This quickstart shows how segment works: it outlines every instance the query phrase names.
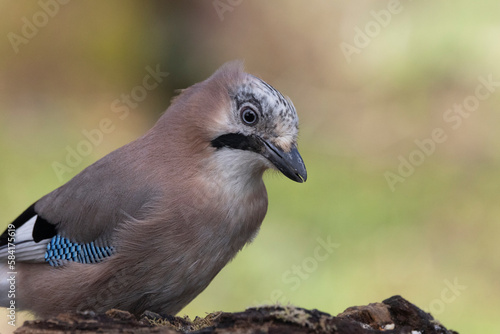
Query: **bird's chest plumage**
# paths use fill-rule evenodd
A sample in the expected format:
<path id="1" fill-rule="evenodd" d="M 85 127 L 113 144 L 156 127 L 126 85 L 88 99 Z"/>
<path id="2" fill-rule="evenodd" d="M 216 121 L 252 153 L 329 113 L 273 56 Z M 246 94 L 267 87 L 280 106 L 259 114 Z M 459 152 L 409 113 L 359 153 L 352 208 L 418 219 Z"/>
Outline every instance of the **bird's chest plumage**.
<path id="1" fill-rule="evenodd" d="M 158 245 L 158 252 L 162 252 L 163 258 L 156 257 L 156 263 L 151 264 L 150 289 L 155 292 L 148 299 L 148 309 L 164 308 L 170 304 L 183 306 L 188 303 L 204 290 L 225 265 L 232 260 L 243 247 L 255 237 L 267 212 L 268 200 L 262 176 L 263 169 L 255 168 L 253 153 L 248 153 L 237 152 L 240 156 L 233 158 L 229 155 L 193 169 L 201 172 L 194 172 L 182 180 L 182 189 L 189 189 L 175 195 L 175 201 L 172 197 L 168 203 L 175 203 L 174 207 L 165 205 L 165 218 L 157 223 L 157 233 L 151 237 L 155 239 L 146 247 L 151 250 L 151 244 Z M 250 159 L 244 159 L 248 155 Z M 174 308 L 174 312 L 180 311 Z"/>
<path id="2" fill-rule="evenodd" d="M 210 181 L 203 181 L 204 185 L 199 185 L 190 202 L 194 220 L 186 223 L 192 227 L 196 238 L 195 242 L 200 245 L 204 252 L 211 252 L 215 262 L 219 259 L 226 264 L 246 243 L 252 239 L 257 232 L 263 220 L 267 210 L 267 194 L 261 177 L 255 178 L 246 177 L 239 179 L 230 175 L 223 177 L 210 179 Z"/>
<path id="3" fill-rule="evenodd" d="M 186 304 L 203 291 L 217 274 L 258 231 L 267 210 L 267 194 L 261 178 L 248 184 L 237 193 L 226 187 L 227 183 L 221 183 L 217 181 L 200 183 L 189 193 L 185 193 L 181 199 L 183 203 L 178 207 L 174 216 L 170 216 L 169 222 L 163 222 L 167 226 L 171 225 L 171 221 L 175 221 L 176 230 L 164 231 L 156 234 L 148 246 L 149 250 L 157 244 L 156 251 L 162 253 L 162 259 L 156 256 L 156 262 L 147 265 L 150 269 L 148 286 L 142 287 L 146 290 L 151 289 L 156 293 L 151 294 L 148 300 L 148 308 L 153 310 L 157 306 L 163 308 L 174 300 L 176 305 L 182 305 Z M 145 267 L 145 263 L 141 263 L 140 267 Z"/>
<path id="4" fill-rule="evenodd" d="M 206 226 L 210 231 L 211 238 L 218 241 L 236 252 L 244 246 L 255 234 L 258 230 L 266 213 L 268 201 L 267 194 L 262 178 L 262 174 L 255 165 L 255 158 L 253 153 L 228 151 L 219 153 L 209 166 L 212 172 L 207 174 L 200 183 L 204 185 L 199 188 L 204 190 L 199 195 L 207 204 L 207 214 L 213 208 L 215 221 L 207 222 Z"/>

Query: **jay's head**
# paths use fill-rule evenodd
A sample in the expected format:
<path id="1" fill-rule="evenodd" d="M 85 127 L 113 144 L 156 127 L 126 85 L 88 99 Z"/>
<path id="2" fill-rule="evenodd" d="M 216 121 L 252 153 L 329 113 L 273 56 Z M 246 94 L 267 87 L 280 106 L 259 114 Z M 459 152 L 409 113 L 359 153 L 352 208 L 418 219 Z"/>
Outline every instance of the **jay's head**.
<path id="1" fill-rule="evenodd" d="M 244 166 L 248 173 L 261 174 L 268 168 L 276 169 L 295 182 L 304 182 L 308 178 L 305 165 L 297 149 L 298 117 L 292 102 L 273 87 L 257 77 L 244 72 L 241 62 L 229 62 L 222 66 L 209 78 L 183 91 L 181 95 L 175 98 L 171 107 L 164 116 L 171 116 L 175 119 L 181 119 L 185 126 L 176 127 L 191 144 L 197 154 L 201 151 L 207 153 L 220 164 Z"/>

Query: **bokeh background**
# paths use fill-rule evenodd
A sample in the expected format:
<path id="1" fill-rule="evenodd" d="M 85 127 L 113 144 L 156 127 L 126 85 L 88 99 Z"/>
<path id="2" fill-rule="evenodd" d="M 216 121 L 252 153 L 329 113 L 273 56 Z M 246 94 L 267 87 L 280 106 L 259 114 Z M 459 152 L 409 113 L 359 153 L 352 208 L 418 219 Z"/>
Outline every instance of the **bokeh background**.
<path id="1" fill-rule="evenodd" d="M 247 69 L 273 85 L 293 100 L 301 120 L 300 148 L 308 169 L 309 180 L 300 185 L 274 173 L 265 176 L 271 204 L 259 236 L 228 265 L 205 291 L 180 313 L 195 317 L 215 310 L 236 311 L 259 304 L 281 302 L 337 314 L 350 306 L 378 302 L 398 293 L 422 308 L 431 312 L 446 326 L 462 333 L 491 333 L 498 332 L 500 304 L 499 181 L 500 159 L 500 67 L 500 26 L 498 1 L 285 1 L 247 1 L 243 0 L 189 1 L 24 1 L 0 0 L 0 224 L 3 228 L 36 199 L 59 186 L 97 159 L 143 134 L 168 106 L 177 89 L 185 88 L 206 78 L 225 61 L 243 58 Z M 82 131 L 98 128 L 101 119 L 110 119 L 114 127 L 76 166 L 58 177 L 53 168 L 54 162 L 65 163 L 67 153 L 85 139 Z M 112 109 L 113 102 L 142 84 L 148 66 L 170 73 L 158 87 L 150 91 L 122 120 Z M 428 155 L 419 152 L 415 140 L 428 143 L 436 128 L 445 134 Z M 317 257 L 318 237 L 335 244 L 328 256 Z M 0 332 L 12 331 L 2 313 Z M 413 170 L 399 166 L 411 158 L 415 162 Z M 391 187 L 386 178 L 389 171 L 394 182 Z M 487 91 L 481 81 L 492 81 Z M 483 99 L 473 98 L 478 90 Z M 404 177 L 393 179 L 400 172 Z"/>

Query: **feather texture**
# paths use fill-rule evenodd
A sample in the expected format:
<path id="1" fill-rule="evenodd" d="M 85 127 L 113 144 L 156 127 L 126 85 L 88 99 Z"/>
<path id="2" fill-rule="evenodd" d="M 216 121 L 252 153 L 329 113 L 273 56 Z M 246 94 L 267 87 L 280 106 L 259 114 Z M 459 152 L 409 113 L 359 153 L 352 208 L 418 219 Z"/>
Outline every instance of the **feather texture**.
<path id="1" fill-rule="evenodd" d="M 16 241 L 20 256 L 17 265 L 18 281 L 17 306 L 30 310 L 43 317 L 70 310 L 85 310 L 104 311 L 110 308 L 124 309 L 138 314 L 146 310 L 174 314 L 204 290 L 221 269 L 256 235 L 267 211 L 267 194 L 262 177 L 265 170 L 280 164 L 282 170 L 299 175 L 305 180 L 305 166 L 296 167 L 286 156 L 296 144 L 298 122 L 294 106 L 276 90 L 261 80 L 244 72 L 241 62 L 231 62 L 223 66 L 209 78 L 184 90 L 148 132 L 136 140 L 114 151 L 88 167 L 64 185 L 43 197 L 22 214 L 14 223 L 22 237 Z M 250 108 L 260 122 L 251 126 L 241 121 L 242 107 Z M 276 150 L 271 159 L 282 159 L 273 163 L 263 152 L 270 147 Z"/>
<path id="2" fill-rule="evenodd" d="M 68 261 L 73 261 L 87 264 L 100 262 L 105 258 L 114 254 L 114 247 L 104 246 L 96 246 L 93 242 L 82 244 L 75 243 L 61 236 L 57 235 L 50 240 L 47 244 L 47 249 L 45 253 L 45 259 L 50 265 L 55 266 L 63 265 Z"/>

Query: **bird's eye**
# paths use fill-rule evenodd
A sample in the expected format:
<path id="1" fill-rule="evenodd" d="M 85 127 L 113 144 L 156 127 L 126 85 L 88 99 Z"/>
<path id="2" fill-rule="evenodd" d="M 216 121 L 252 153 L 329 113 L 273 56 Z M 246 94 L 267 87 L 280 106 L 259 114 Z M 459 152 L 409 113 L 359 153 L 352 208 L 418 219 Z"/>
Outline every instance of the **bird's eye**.
<path id="1" fill-rule="evenodd" d="M 241 111 L 241 118 L 244 124 L 251 126 L 255 125 L 258 121 L 258 115 L 254 110 L 249 107 L 243 107 Z"/>

